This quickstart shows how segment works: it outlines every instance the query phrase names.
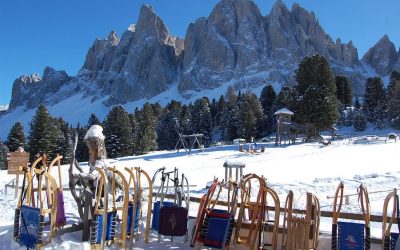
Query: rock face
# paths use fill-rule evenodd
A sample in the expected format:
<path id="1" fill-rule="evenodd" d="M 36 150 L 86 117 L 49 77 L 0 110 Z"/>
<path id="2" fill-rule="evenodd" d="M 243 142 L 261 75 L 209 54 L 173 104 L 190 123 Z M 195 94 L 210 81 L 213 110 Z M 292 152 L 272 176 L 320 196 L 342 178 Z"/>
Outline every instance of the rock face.
<path id="1" fill-rule="evenodd" d="M 183 50 L 183 41 L 171 35 L 162 20 L 156 15 L 151 7 L 147 5 L 143 5 L 141 9 L 138 21 L 136 25 L 129 28 L 122 36 L 120 42 L 117 36 L 113 31 L 106 40 L 96 40 L 94 44 L 88 53 L 84 65 L 79 75 L 90 81 L 95 83 L 102 92 L 98 93 L 102 96 L 109 96 L 105 103 L 109 105 L 120 103 L 124 103 L 142 98 L 149 98 L 166 90 L 169 84 L 173 83 L 177 76 L 178 65 L 177 63 L 179 56 Z"/>
<path id="2" fill-rule="evenodd" d="M 267 82 L 282 86 L 295 84 L 294 75 L 300 61 L 306 56 L 316 53 L 323 55 L 328 59 L 335 74 L 349 76 L 353 85 L 353 94 L 362 93 L 365 80 L 369 73 L 364 69 L 365 65 L 372 67 L 379 74 L 383 76 L 390 74 L 393 69 L 400 70 L 400 51 L 397 53 L 393 44 L 386 35 L 372 48 L 364 56 L 361 64 L 356 47 L 351 42 L 343 43 L 340 39 L 332 40 L 324 31 L 313 12 L 309 12 L 296 4 L 289 10 L 281 0 L 277 1 L 267 16 L 263 16 L 252 0 L 221 0 L 214 8 L 208 17 L 199 19 L 189 25 L 185 40 L 171 35 L 163 21 L 158 17 L 150 6 L 143 4 L 136 24 L 129 27 L 120 37 L 112 30 L 106 39 L 96 39 L 87 54 L 83 65 L 76 77 L 69 77 L 65 72 L 46 67 L 42 79 L 38 75 L 22 76 L 14 82 L 12 98 L 10 108 L 26 105 L 27 108 L 34 108 L 41 103 L 52 104 L 79 93 L 94 100 L 101 100 L 107 106 L 135 101 L 143 98 L 148 99 L 163 92 L 176 82 L 180 95 L 190 98 L 194 91 L 217 88 L 226 83 L 234 84 L 236 89 L 246 89 L 263 85 Z"/>
<path id="3" fill-rule="evenodd" d="M 394 44 L 390 41 L 388 36 L 384 35 L 373 47 L 369 49 L 362 59 L 362 62 L 369 65 L 379 74 L 383 76 L 390 75 L 393 70 L 400 70 L 400 50 L 397 54 Z"/>
<path id="4" fill-rule="evenodd" d="M 20 106 L 25 104 L 28 109 L 37 107 L 39 104 L 44 103 L 47 98 L 58 91 L 61 87 L 71 79 L 65 71 L 58 71 L 50 67 L 46 67 L 43 74 L 42 78 L 37 74 L 33 74 L 29 76 L 25 75 L 18 78 L 14 81 L 12 92 L 12 97 L 10 103 L 10 109 Z"/>
<path id="5" fill-rule="evenodd" d="M 190 25 L 185 40 L 185 54 L 183 62 L 183 75 L 179 86 L 181 91 L 192 90 L 201 90 L 205 88 L 215 88 L 228 81 L 246 76 L 255 75 L 262 72 L 267 72 L 266 80 L 270 82 L 279 82 L 283 84 L 293 84 L 293 79 L 288 72 L 293 72 L 304 56 L 318 53 L 327 57 L 338 70 L 345 67 L 359 67 L 358 53 L 351 41 L 347 44 L 343 44 L 339 39 L 335 42 L 323 31 L 314 14 L 308 12 L 295 3 L 290 12 L 283 2 L 278 0 L 267 17 L 263 17 L 253 1 L 245 0 L 224 0 L 218 3 L 208 18 L 203 18 Z"/>

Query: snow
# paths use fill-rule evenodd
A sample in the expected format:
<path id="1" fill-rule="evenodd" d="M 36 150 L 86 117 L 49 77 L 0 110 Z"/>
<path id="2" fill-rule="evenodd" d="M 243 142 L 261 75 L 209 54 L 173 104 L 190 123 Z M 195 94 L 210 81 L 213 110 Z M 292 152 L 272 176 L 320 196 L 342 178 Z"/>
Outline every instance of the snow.
<path id="1" fill-rule="evenodd" d="M 346 139 L 332 141 L 331 145 L 325 146 L 318 143 L 300 143 L 293 145 L 283 145 L 276 148 L 273 143 L 257 143 L 256 148 L 266 147 L 265 152 L 252 154 L 245 152 L 239 152 L 237 145 L 230 145 L 220 146 L 204 149 L 204 152 L 195 149 L 190 156 L 186 152 L 166 151 L 159 151 L 140 156 L 133 156 L 115 159 L 110 159 L 110 164 L 122 170 L 126 167 L 139 166 L 152 176 L 158 168 L 165 166 L 168 170 L 176 167 L 188 178 L 192 196 L 199 197 L 206 192 L 206 185 L 216 177 L 223 180 L 225 172 L 224 163 L 244 163 L 243 174 L 254 173 L 264 176 L 267 180 L 268 185 L 278 193 L 282 207 L 289 190 L 293 190 L 296 202 L 295 206 L 303 209 L 305 202 L 305 192 L 311 192 L 317 195 L 320 201 L 322 210 L 327 211 L 332 211 L 333 196 L 339 182 L 343 180 L 345 187 L 345 194 L 357 194 L 357 188 L 362 182 L 370 191 L 371 211 L 373 215 L 382 215 L 383 201 L 387 193 L 394 188 L 398 188 L 400 183 L 400 170 L 395 157 L 400 150 L 400 143 L 392 140 L 385 142 L 381 139 L 375 143 L 353 143 L 360 138 L 375 134 L 379 139 L 394 131 L 386 130 L 375 130 L 371 128 L 362 133 L 353 134 L 353 130 L 340 128 L 338 132 L 343 135 Z M 4 169 L 0 174 L 0 249 L 24 249 L 12 240 L 14 211 L 17 201 L 13 196 L 13 190 L 9 190 L 6 196 L 4 186 L 16 176 L 8 175 Z M 56 236 L 44 249 L 89 249 L 89 243 L 80 241 L 80 231 Z M 183 239 L 178 237 L 172 244 L 168 237 L 164 237 L 161 243 L 157 243 L 157 235 L 153 233 L 149 244 L 145 244 L 141 241 L 134 244 L 134 249 L 190 249 L 188 245 L 183 244 Z M 78 217 L 76 205 L 69 191 L 64 191 L 65 207 L 69 223 L 78 222 Z M 350 205 L 343 205 L 342 212 L 362 213 L 357 204 L 357 196 L 350 196 Z M 331 229 L 331 218 L 321 218 L 321 232 L 329 233 Z M 372 223 L 372 237 L 381 238 L 381 223 Z M 63 186 L 68 187 L 68 165 L 62 167 Z M 329 237 L 324 236 L 319 249 L 326 249 L 329 244 Z M 196 216 L 198 204 L 192 203 L 190 207 L 190 216 Z M 88 167 L 86 163 L 80 163 L 86 172 Z M 251 144 L 246 144 L 243 149 L 247 149 Z"/>
<path id="2" fill-rule="evenodd" d="M 9 106 L 10 105 L 0 105 L 0 111 L 4 111 L 8 110 Z"/>
<path id="3" fill-rule="evenodd" d="M 84 138 L 84 140 L 86 140 L 90 138 L 93 138 L 103 140 L 105 139 L 105 137 L 102 131 L 103 131 L 103 128 L 99 125 L 92 125 L 87 132 Z"/>
<path id="4" fill-rule="evenodd" d="M 276 115 L 281 114 L 294 115 L 294 113 L 286 108 L 281 108 L 283 109 L 280 109 L 273 114 Z"/>

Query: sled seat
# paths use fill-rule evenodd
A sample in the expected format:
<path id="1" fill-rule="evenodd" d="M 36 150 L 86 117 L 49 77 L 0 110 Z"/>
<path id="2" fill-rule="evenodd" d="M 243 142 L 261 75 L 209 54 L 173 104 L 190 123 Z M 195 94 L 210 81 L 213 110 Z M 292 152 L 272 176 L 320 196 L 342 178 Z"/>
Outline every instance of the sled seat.
<path id="1" fill-rule="evenodd" d="M 96 214 L 94 217 L 92 224 L 91 233 L 91 245 L 100 244 L 101 244 L 103 232 L 103 220 L 104 222 L 103 214 Z M 117 211 L 110 211 L 108 212 L 107 213 L 106 228 L 105 241 L 114 241 L 116 222 L 116 215 Z"/>
<path id="2" fill-rule="evenodd" d="M 364 249 L 365 239 L 365 225 L 360 223 L 346 222 L 338 222 L 338 243 L 339 249 L 343 250 L 352 249 Z"/>
<path id="3" fill-rule="evenodd" d="M 233 229 L 233 221 L 229 213 L 225 210 L 215 209 L 210 210 L 212 211 L 207 211 L 205 221 L 201 231 L 201 236 L 203 237 L 202 241 L 204 246 L 209 247 L 221 249 L 225 248 L 225 246 L 230 244 L 230 241 Z"/>

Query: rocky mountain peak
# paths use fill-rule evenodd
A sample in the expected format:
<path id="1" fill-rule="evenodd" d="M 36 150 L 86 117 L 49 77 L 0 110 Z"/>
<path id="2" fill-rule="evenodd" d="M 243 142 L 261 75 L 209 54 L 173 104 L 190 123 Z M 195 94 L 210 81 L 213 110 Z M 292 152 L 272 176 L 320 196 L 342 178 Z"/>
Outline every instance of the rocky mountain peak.
<path id="1" fill-rule="evenodd" d="M 398 54 L 393 43 L 390 41 L 389 37 L 385 34 L 373 47 L 369 49 L 362 59 L 362 62 L 370 65 L 378 74 L 385 75 L 391 74 L 393 67 L 396 63 L 399 58 Z"/>
<path id="2" fill-rule="evenodd" d="M 115 31 L 111 31 L 108 36 L 107 39 L 107 41 L 111 44 L 115 46 L 118 45 L 119 41 L 119 37 L 117 33 Z"/>
<path id="3" fill-rule="evenodd" d="M 155 39 L 163 41 L 166 39 L 169 34 L 168 30 L 161 18 L 157 16 L 153 9 L 150 5 L 144 4 L 146 5 L 142 5 L 137 23 L 135 28 L 136 32 L 136 42 L 145 42 L 149 39 Z"/>

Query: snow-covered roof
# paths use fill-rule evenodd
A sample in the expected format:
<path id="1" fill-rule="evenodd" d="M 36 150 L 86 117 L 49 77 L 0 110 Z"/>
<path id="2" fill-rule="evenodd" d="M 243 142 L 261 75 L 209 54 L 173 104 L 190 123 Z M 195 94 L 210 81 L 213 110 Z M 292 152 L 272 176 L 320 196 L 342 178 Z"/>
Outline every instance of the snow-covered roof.
<path id="1" fill-rule="evenodd" d="M 294 115 L 294 113 L 286 108 L 281 108 L 283 109 L 280 109 L 273 114 L 276 115 L 281 114 Z"/>
<path id="2" fill-rule="evenodd" d="M 102 140 L 106 139 L 102 132 L 103 130 L 103 128 L 99 125 L 92 125 L 87 132 L 84 138 L 84 140 L 86 140 L 90 138 L 94 138 Z"/>

